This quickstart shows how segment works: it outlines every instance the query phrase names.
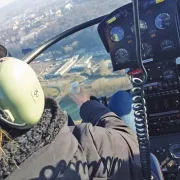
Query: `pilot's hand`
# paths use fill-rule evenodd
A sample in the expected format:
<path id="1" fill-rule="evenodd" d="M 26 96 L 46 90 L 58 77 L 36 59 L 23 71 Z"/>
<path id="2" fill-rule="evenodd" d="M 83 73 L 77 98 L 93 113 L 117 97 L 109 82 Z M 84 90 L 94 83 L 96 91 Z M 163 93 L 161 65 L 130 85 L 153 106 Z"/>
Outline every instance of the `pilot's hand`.
<path id="1" fill-rule="evenodd" d="M 90 100 L 90 96 L 88 94 L 85 90 L 85 89 L 81 87 L 80 89 L 80 93 L 76 94 L 72 94 L 71 92 L 70 96 L 77 105 L 81 105 L 87 101 Z"/>

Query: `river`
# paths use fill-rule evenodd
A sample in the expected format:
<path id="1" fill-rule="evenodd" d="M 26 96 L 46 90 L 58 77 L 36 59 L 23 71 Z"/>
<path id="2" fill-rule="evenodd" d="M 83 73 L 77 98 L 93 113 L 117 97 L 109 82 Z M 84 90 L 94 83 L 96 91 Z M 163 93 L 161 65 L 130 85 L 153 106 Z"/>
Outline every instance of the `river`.
<path id="1" fill-rule="evenodd" d="M 81 120 L 80 113 L 79 115 L 79 110 L 77 106 L 69 96 L 67 96 L 61 100 L 59 104 L 61 108 L 67 112 L 74 121 Z"/>

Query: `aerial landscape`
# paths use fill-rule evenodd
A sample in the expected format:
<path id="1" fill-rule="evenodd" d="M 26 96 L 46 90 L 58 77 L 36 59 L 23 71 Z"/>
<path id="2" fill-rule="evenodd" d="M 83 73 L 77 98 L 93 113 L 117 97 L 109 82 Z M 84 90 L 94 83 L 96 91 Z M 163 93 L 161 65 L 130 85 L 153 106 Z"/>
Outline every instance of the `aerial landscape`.
<path id="1" fill-rule="evenodd" d="M 97 32 L 97 25 L 95 25 L 70 36 L 55 44 L 34 60 L 31 64 L 31 66 L 35 71 L 41 83 L 46 97 L 53 97 L 57 99 L 62 109 L 68 112 L 74 120 L 80 120 L 78 110 L 69 96 L 69 89 L 72 83 L 76 81 L 80 83 L 92 95 L 99 97 L 105 96 L 110 97 L 113 93 L 119 89 L 127 89 L 131 87 L 130 81 L 126 75 L 126 70 L 117 72 L 113 72 L 112 66 L 109 54 L 106 51 Z M 20 0 L 16 0 L 2 7 L 1 6 L 2 14 L 0 20 L 3 25 L 0 28 L 0 44 L 6 47 L 13 57 L 21 59 L 36 48 L 51 38 L 68 29 L 74 27 L 74 26 L 92 19 L 106 14 L 128 2 L 129 1 L 107 0 L 109 1 L 98 0 L 98 7 L 96 0 L 54 0 L 50 2 L 47 0 L 33 0 L 31 1 L 25 0 L 22 4 Z M 13 6 L 13 11 L 11 10 Z"/>

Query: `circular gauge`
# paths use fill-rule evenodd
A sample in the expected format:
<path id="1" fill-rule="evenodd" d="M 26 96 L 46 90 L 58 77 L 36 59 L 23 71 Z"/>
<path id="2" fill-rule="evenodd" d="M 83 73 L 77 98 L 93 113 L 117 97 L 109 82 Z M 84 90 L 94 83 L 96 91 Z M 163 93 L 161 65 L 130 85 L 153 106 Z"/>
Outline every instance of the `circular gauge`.
<path id="1" fill-rule="evenodd" d="M 139 20 L 140 30 L 141 34 L 145 33 L 148 28 L 147 23 L 145 21 L 141 20 Z M 134 25 L 132 25 L 131 30 L 133 34 L 134 32 Z"/>
<path id="2" fill-rule="evenodd" d="M 116 59 L 117 61 L 122 63 L 123 61 L 123 63 L 127 61 L 129 61 L 129 54 L 127 50 L 122 48 L 120 49 L 118 49 L 115 54 Z"/>
<path id="3" fill-rule="evenodd" d="M 164 50 L 168 50 L 175 47 L 175 42 L 172 40 L 165 40 L 163 41 L 162 41 L 161 45 L 161 49 Z"/>
<path id="4" fill-rule="evenodd" d="M 164 79 L 171 79 L 175 77 L 175 72 L 172 70 L 167 70 L 163 73 Z"/>
<path id="5" fill-rule="evenodd" d="M 173 158 L 180 159 L 180 143 L 175 144 L 171 145 L 171 147 L 169 149 L 170 153 Z"/>
<path id="6" fill-rule="evenodd" d="M 167 29 L 171 24 L 171 19 L 170 15 L 166 13 L 161 13 L 163 14 L 160 14 L 156 17 L 155 22 L 156 27 L 159 29 Z"/>
<path id="7" fill-rule="evenodd" d="M 112 41 L 117 42 L 121 41 L 124 37 L 124 30 L 120 27 L 115 27 L 111 29 L 110 33 L 110 37 Z"/>
<path id="8" fill-rule="evenodd" d="M 151 45 L 147 43 L 142 43 L 142 57 L 143 59 L 153 57 L 153 50 Z"/>

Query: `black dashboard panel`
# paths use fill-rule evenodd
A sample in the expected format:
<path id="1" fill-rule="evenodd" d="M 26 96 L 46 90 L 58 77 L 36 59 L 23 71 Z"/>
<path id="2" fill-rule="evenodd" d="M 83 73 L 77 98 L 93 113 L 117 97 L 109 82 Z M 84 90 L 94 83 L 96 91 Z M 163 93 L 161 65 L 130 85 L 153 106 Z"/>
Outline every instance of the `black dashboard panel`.
<path id="1" fill-rule="evenodd" d="M 147 114 L 148 126 L 151 144 L 150 146 L 152 154 L 155 154 L 159 161 L 162 169 L 165 180 L 175 180 L 180 166 L 180 143 L 179 139 L 180 135 L 180 67 L 177 66 L 176 59 L 180 54 L 180 43 L 179 39 L 180 27 L 180 0 L 142 0 L 140 4 L 140 22 L 142 46 L 142 57 L 144 61 L 144 66 L 148 75 L 148 79 L 144 86 Z M 130 3 L 116 10 L 104 19 L 100 24 L 98 28 L 99 34 L 108 53 L 110 53 L 114 71 L 127 68 L 136 69 L 138 66 L 136 55 L 136 45 L 133 24 L 132 4 Z M 136 74 L 137 78 L 143 79 L 143 74 Z"/>
<path id="2" fill-rule="evenodd" d="M 143 1 L 140 6 L 140 26 L 141 30 L 142 52 L 142 56 L 143 60 L 163 61 L 179 57 L 180 53 L 179 31 L 178 22 L 179 20 L 177 6 L 177 0 L 151 0 L 151 1 Z M 101 38 L 108 53 L 110 53 L 112 61 L 114 71 L 127 68 L 137 68 L 136 45 L 133 24 L 134 24 L 133 19 L 132 7 L 132 3 L 130 3 L 114 11 L 99 24 L 98 31 Z M 151 2 L 151 4 L 147 3 Z"/>

